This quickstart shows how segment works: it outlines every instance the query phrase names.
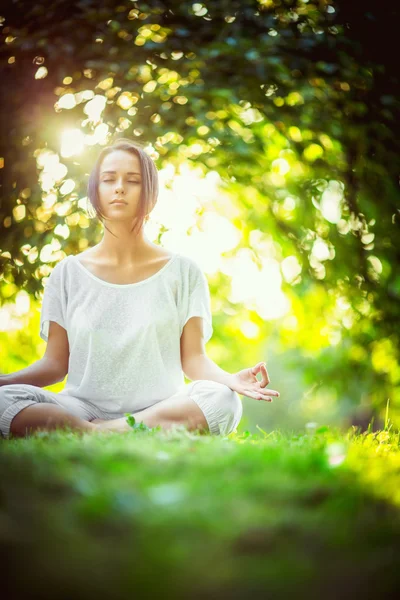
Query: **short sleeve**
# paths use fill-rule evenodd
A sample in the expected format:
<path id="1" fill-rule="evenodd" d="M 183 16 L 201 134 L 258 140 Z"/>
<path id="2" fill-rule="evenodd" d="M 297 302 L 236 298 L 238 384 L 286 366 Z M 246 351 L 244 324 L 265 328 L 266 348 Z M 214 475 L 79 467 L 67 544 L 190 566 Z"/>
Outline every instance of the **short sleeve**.
<path id="1" fill-rule="evenodd" d="M 210 306 L 210 295 L 208 283 L 206 277 L 200 268 L 192 260 L 191 262 L 185 288 L 183 291 L 183 300 L 181 310 L 181 334 L 186 323 L 192 317 L 197 316 L 203 318 L 203 334 L 206 344 L 211 338 L 213 333 L 211 307 Z"/>
<path id="2" fill-rule="evenodd" d="M 44 294 L 42 302 L 40 321 L 40 337 L 47 342 L 48 338 L 50 321 L 55 321 L 61 326 L 66 329 L 65 320 L 65 311 L 66 301 L 63 282 L 63 269 L 60 262 L 53 269 L 48 279 L 44 289 Z"/>

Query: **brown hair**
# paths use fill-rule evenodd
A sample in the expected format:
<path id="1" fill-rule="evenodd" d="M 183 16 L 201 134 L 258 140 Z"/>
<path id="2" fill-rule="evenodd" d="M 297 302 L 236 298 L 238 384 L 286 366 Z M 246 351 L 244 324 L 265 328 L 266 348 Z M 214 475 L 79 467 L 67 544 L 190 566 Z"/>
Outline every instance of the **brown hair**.
<path id="1" fill-rule="evenodd" d="M 123 150 L 137 155 L 140 163 L 142 184 L 136 226 L 134 225 L 131 229 L 139 232 L 145 220 L 148 221 L 148 216 L 156 204 L 159 190 L 158 177 L 158 171 L 152 159 L 144 150 L 143 146 L 139 143 L 126 138 L 119 138 L 113 144 L 102 149 L 89 176 L 87 191 L 88 198 L 96 213 L 97 218 L 102 221 L 106 218 L 101 212 L 98 192 L 100 168 L 103 160 L 105 156 L 116 150 Z M 105 228 L 109 231 L 105 224 L 103 222 Z"/>

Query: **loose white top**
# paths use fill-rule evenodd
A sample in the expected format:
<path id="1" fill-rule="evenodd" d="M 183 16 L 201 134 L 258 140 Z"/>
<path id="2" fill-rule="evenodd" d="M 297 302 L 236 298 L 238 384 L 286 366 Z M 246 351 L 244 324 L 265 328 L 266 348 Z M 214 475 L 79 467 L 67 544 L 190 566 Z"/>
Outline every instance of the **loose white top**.
<path id="1" fill-rule="evenodd" d="M 93 274 L 73 255 L 67 256 L 56 265 L 50 275 L 45 286 L 40 319 L 40 336 L 43 340 L 48 341 L 49 321 L 55 321 L 67 330 L 70 353 L 66 386 L 60 393 L 83 399 L 112 412 L 134 412 L 173 395 L 184 383 L 180 352 L 180 339 L 185 323 L 193 316 L 202 317 L 205 343 L 211 338 L 213 332 L 208 283 L 205 275 L 193 259 L 173 253 L 168 263 L 155 274 L 140 282 L 129 284 L 115 284 L 104 281 Z"/>

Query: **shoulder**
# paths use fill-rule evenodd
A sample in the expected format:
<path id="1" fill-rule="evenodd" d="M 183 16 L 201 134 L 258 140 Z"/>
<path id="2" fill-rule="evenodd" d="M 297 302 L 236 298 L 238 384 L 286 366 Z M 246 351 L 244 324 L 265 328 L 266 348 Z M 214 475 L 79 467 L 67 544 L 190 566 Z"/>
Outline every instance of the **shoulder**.
<path id="1" fill-rule="evenodd" d="M 188 256 L 180 255 L 178 260 L 182 285 L 188 288 L 190 292 L 199 285 L 202 285 L 204 287 L 208 287 L 208 280 L 201 266 L 198 261 Z"/>
<path id="2" fill-rule="evenodd" d="M 77 254 L 73 255 L 66 256 L 65 260 L 69 261 L 70 263 L 74 261 L 79 261 L 83 264 L 88 263 L 93 263 L 100 262 L 96 253 L 96 247 L 90 247 L 85 250 Z"/>
<path id="3" fill-rule="evenodd" d="M 196 279 L 200 277 L 205 277 L 203 270 L 199 262 L 191 257 L 180 254 L 177 256 L 178 260 L 176 261 L 179 265 L 182 275 L 190 278 L 188 279 Z"/>
<path id="4" fill-rule="evenodd" d="M 65 269 L 67 265 L 72 257 L 67 255 L 68 256 L 66 256 L 60 260 L 54 265 L 53 266 L 49 265 L 48 266 L 51 271 L 51 277 L 54 273 L 54 275 L 60 275 Z"/>
<path id="5" fill-rule="evenodd" d="M 72 255 L 67 255 L 56 263 L 54 266 L 48 265 L 48 275 L 46 275 L 46 281 L 48 282 L 55 283 L 59 282 L 65 278 L 65 275 L 69 265 L 75 256 Z"/>
<path id="6" fill-rule="evenodd" d="M 182 268 L 187 270 L 190 271 L 198 271 L 202 272 L 202 270 L 198 262 L 194 259 L 190 257 L 185 255 L 180 254 L 176 256 L 178 256 L 179 262 L 181 264 Z"/>

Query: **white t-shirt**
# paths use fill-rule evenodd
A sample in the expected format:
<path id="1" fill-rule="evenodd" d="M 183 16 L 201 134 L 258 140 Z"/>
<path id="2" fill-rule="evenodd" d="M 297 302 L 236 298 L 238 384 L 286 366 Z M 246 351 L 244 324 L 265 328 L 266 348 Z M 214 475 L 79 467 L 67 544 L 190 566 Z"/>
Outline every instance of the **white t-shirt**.
<path id="1" fill-rule="evenodd" d="M 65 388 L 60 393 L 86 400 L 106 410 L 114 412 L 131 412 L 145 408 L 176 393 L 185 383 L 182 369 L 180 351 L 180 339 L 185 323 L 193 316 L 202 317 L 205 343 L 211 338 L 213 332 L 208 283 L 205 275 L 193 259 L 174 253 L 169 261 L 157 273 L 142 281 L 130 284 L 115 284 L 104 281 L 93 274 L 73 255 L 65 257 L 54 268 L 45 285 L 40 318 L 40 336 L 43 340 L 48 341 L 49 321 L 55 321 L 67 330 L 70 352 L 68 374 Z"/>

